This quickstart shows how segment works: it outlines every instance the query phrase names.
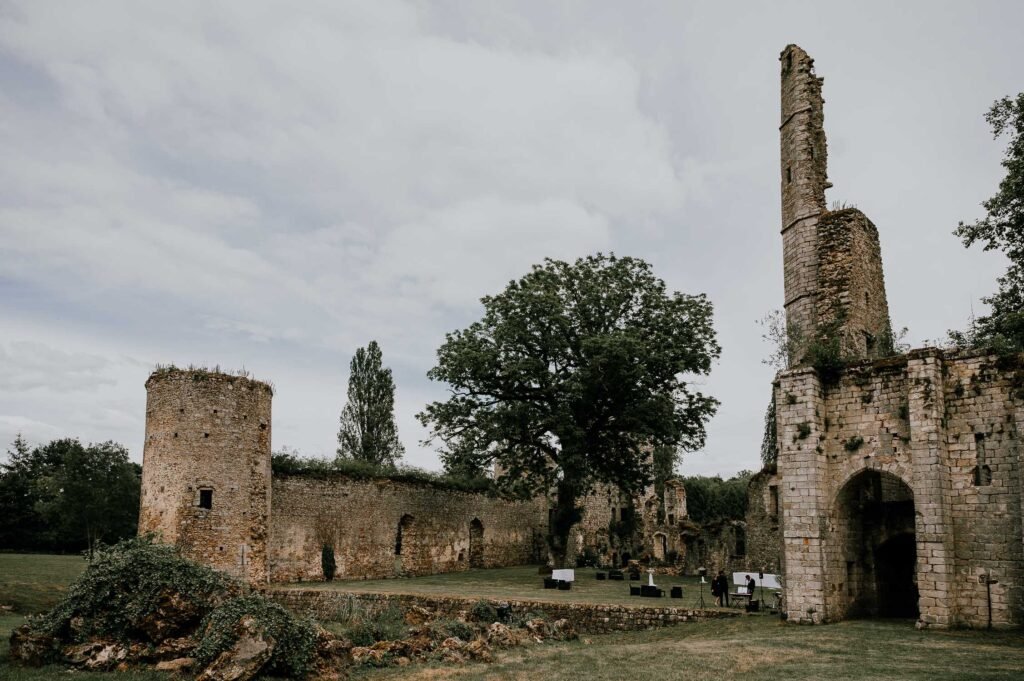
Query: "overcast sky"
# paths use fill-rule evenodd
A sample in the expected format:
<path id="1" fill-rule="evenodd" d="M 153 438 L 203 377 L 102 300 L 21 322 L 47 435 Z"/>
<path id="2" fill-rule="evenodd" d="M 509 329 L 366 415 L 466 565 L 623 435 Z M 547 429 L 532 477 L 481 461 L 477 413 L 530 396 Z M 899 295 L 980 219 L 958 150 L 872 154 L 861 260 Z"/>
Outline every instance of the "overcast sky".
<path id="1" fill-rule="evenodd" d="M 63 436 L 120 441 L 141 461 L 146 378 L 156 362 L 244 368 L 275 385 L 273 446 L 332 456 L 352 352 L 376 338 L 397 382 L 397 414 L 409 464 L 439 467 L 413 414 L 445 391 L 425 378 L 444 334 L 480 318 L 479 297 L 497 292 L 546 256 L 570 260 L 599 250 L 645 258 L 673 290 L 710 295 L 723 353 L 705 388 L 723 402 L 703 451 L 685 456 L 684 473 L 727 473 L 758 466 L 763 416 L 773 374 L 757 320 L 782 304 L 778 137 L 778 53 L 792 41 L 809 51 L 824 78 L 832 200 L 857 204 L 879 227 L 892 320 L 916 346 L 964 323 L 1005 265 L 999 255 L 965 250 L 951 233 L 959 219 L 973 219 L 998 185 L 1003 142 L 993 141 L 982 116 L 994 99 L 1024 90 L 1024 2 L 781 3 L 392 1 L 325 2 L 0 2 L 0 440 L 8 444 L 20 431 L 32 444 Z"/>

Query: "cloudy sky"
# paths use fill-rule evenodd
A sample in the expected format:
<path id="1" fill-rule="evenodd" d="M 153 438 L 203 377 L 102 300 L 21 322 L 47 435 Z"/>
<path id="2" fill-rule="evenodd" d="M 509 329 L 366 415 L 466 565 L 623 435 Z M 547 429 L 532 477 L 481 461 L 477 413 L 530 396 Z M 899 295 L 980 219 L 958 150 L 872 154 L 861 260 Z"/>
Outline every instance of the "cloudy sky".
<path id="1" fill-rule="evenodd" d="M 783 3 L 400 1 L 318 2 L 0 2 L 0 441 L 10 442 L 19 431 L 32 443 L 62 436 L 121 441 L 141 461 L 146 377 L 156 362 L 243 368 L 276 384 L 273 441 L 311 455 L 332 455 L 352 351 L 376 338 L 396 376 L 399 426 L 410 464 L 438 467 L 413 414 L 445 391 L 424 378 L 443 335 L 480 317 L 479 296 L 496 292 L 545 256 L 569 259 L 602 250 L 646 258 L 673 289 L 711 297 L 723 353 L 705 387 L 723 402 L 704 451 L 686 456 L 685 473 L 727 473 L 756 466 L 771 376 L 757 320 L 782 304 L 782 280 L 778 182 L 778 53 L 791 41 L 810 51 L 824 82 L 832 199 L 855 203 L 879 226 L 892 318 L 916 345 L 963 324 L 1004 266 L 998 255 L 966 251 L 950 233 L 959 219 L 975 218 L 1000 179 L 1002 143 L 993 141 L 982 116 L 994 99 L 1024 90 L 1024 4 L 1016 2 Z"/>

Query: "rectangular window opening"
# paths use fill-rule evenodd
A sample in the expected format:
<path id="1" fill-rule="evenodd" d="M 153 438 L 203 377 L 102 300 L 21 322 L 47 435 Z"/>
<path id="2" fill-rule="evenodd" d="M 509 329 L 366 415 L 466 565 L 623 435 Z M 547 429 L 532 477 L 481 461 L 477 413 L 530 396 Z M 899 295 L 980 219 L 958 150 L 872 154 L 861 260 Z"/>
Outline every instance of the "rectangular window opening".
<path id="1" fill-rule="evenodd" d="M 208 510 L 212 508 L 212 503 L 213 489 L 199 489 L 199 502 L 198 504 L 199 508 L 207 509 Z"/>
<path id="2" fill-rule="evenodd" d="M 769 513 L 773 516 L 778 516 L 779 512 L 779 501 L 778 486 L 769 486 Z"/>

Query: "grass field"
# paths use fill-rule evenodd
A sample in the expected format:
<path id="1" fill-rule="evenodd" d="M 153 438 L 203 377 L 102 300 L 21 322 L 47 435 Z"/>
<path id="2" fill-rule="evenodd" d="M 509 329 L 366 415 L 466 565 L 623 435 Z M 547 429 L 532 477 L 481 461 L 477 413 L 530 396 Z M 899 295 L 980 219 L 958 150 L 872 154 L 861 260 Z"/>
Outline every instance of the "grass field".
<path id="1" fill-rule="evenodd" d="M 699 606 L 700 590 L 698 578 L 656 576 L 655 582 L 666 590 L 666 597 L 657 599 L 629 596 L 629 581 L 598 581 L 592 568 L 576 569 L 577 580 L 570 591 L 543 589 L 543 579 L 535 567 L 506 568 L 471 570 L 463 572 L 403 579 L 365 580 L 338 580 L 328 583 L 320 582 L 291 584 L 284 588 L 332 589 L 355 592 L 376 592 L 440 596 L 462 596 L 564 602 L 579 602 L 641 606 L 678 606 L 695 608 Z M 683 585 L 683 599 L 668 599 L 669 586 Z M 703 590 L 705 605 L 711 609 L 714 603 L 707 584 Z M 764 601 L 769 602 L 773 597 L 773 591 L 764 589 Z"/>
<path id="2" fill-rule="evenodd" d="M 26 615 L 48 611 L 60 598 L 67 587 L 85 568 L 87 564 L 86 560 L 80 556 L 0 553 L 0 605 L 13 606 L 14 612 Z"/>
<path id="3" fill-rule="evenodd" d="M 529 680 L 642 681 L 734 679 L 765 681 L 769 679 L 851 681 L 894 679 L 974 681 L 1024 679 L 1024 632 L 918 632 L 909 621 L 858 621 L 826 626 L 802 627 L 782 624 L 776 617 L 746 616 L 738 618 L 681 625 L 661 630 L 592 636 L 577 642 L 539 645 L 498 652 L 494 663 L 449 667 L 426 665 L 379 670 L 363 669 L 353 675 L 363 681 L 436 681 Z M 340 582 L 328 587 L 355 590 L 581 600 L 635 603 L 642 600 L 623 594 L 624 582 L 598 582 L 585 573 L 574 591 L 556 592 L 541 590 L 535 569 L 518 568 L 507 570 L 490 570 L 407 580 Z M 28 612 L 49 608 L 85 566 L 78 557 L 0 555 L 0 604 L 19 604 L 19 611 Z M 21 614 L 0 614 L 0 681 L 33 681 L 70 677 L 82 681 L 170 681 L 172 677 L 157 672 L 105 673 L 69 672 L 58 666 L 35 669 L 12 668 L 6 660 L 10 632 L 24 620 Z M 683 580 L 687 597 L 683 602 L 691 603 L 692 581 Z M 669 585 L 680 581 L 659 579 Z M 679 603 L 665 598 L 660 603 Z"/>

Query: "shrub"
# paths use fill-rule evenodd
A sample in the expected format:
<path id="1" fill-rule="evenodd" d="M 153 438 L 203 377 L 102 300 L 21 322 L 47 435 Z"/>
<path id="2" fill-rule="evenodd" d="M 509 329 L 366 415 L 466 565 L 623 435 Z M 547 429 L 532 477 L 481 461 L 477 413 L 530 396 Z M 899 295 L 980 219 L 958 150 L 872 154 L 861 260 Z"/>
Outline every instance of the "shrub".
<path id="1" fill-rule="evenodd" d="M 475 632 L 472 626 L 463 621 L 455 619 L 439 619 L 429 624 L 428 629 L 433 640 L 443 640 L 450 637 L 455 637 L 467 642 L 473 639 Z"/>
<path id="2" fill-rule="evenodd" d="M 488 601 L 483 599 L 476 602 L 472 607 L 470 611 L 470 617 L 475 621 L 487 623 L 492 623 L 498 620 L 498 614 L 496 608 Z"/>
<path id="3" fill-rule="evenodd" d="M 844 448 L 849 452 L 854 452 L 858 450 L 864 443 L 863 437 L 856 435 L 857 436 L 852 436 L 844 442 Z"/>
<path id="4" fill-rule="evenodd" d="M 315 646 L 316 626 L 311 620 L 297 617 L 283 607 L 259 595 L 250 595 L 235 598 L 218 607 L 208 615 L 201 626 L 202 636 L 194 655 L 200 666 L 208 665 L 222 652 L 234 645 L 238 639 L 238 622 L 245 616 L 254 618 L 259 628 L 277 642 L 263 672 L 297 678 L 303 678 L 310 669 Z"/>
<path id="5" fill-rule="evenodd" d="M 325 543 L 322 548 L 321 561 L 324 580 L 328 582 L 333 581 L 336 571 L 336 564 L 334 550 L 332 546 Z"/>
<path id="6" fill-rule="evenodd" d="M 390 605 L 385 608 L 376 611 L 353 614 L 351 621 L 346 630 L 347 637 L 357 646 L 369 646 L 379 641 L 389 641 L 400 640 L 406 636 L 407 628 L 403 612 L 396 605 Z"/>
<path id="7" fill-rule="evenodd" d="M 797 430 L 796 439 L 806 439 L 810 435 L 811 431 L 810 425 L 806 422 L 802 422 L 797 425 Z"/>
<path id="8" fill-rule="evenodd" d="M 149 536 L 128 539 L 110 547 L 100 548 L 95 559 L 57 605 L 37 623 L 35 628 L 61 639 L 70 635 L 70 623 L 73 618 L 81 618 L 85 625 L 76 632 L 83 639 L 93 635 L 126 640 L 130 633 L 137 632 L 142 622 L 157 613 L 162 601 L 171 596 L 183 599 L 176 609 L 191 615 L 196 623 L 218 604 L 238 590 L 238 583 L 211 569 L 183 558 L 174 547 L 154 544 Z"/>

